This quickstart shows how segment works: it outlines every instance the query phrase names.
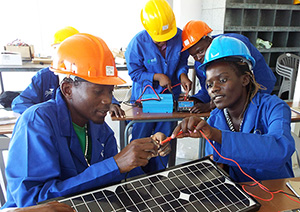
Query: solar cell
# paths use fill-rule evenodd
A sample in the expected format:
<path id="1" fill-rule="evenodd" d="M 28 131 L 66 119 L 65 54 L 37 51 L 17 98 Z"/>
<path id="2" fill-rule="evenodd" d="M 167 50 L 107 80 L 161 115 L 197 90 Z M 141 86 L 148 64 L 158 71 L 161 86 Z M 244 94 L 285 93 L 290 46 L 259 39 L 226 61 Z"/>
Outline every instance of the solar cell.
<path id="1" fill-rule="evenodd" d="M 239 185 L 235 183 L 221 171 L 217 167 L 208 157 L 166 169 L 162 171 L 132 179 L 124 182 L 81 194 L 68 197 L 64 197 L 57 200 L 69 205 L 76 211 L 81 212 L 90 211 L 95 212 L 102 211 L 133 212 L 137 211 L 148 212 L 153 211 L 157 212 L 174 211 L 186 211 L 190 212 L 195 211 L 220 211 L 224 212 L 241 211 L 256 211 L 260 208 L 260 204 L 253 198 L 244 192 Z"/>

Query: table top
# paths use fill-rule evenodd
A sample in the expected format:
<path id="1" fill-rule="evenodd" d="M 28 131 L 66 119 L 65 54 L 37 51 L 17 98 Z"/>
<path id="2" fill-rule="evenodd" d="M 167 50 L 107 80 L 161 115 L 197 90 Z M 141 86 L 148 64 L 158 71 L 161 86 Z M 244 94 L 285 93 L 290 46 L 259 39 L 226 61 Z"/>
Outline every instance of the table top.
<path id="1" fill-rule="evenodd" d="M 23 61 L 23 64 L 21 65 L 0 65 L 0 72 L 31 72 L 35 72 L 39 70 L 49 66 L 49 64 L 35 64 L 30 62 L 32 61 Z"/>
<path id="2" fill-rule="evenodd" d="M 49 64 L 45 64 L 33 63 L 30 61 L 23 61 L 23 64 L 21 65 L 0 65 L 0 72 L 35 72 L 39 71 L 39 70 L 47 67 L 51 65 Z M 127 66 L 125 65 L 116 65 L 118 71 L 123 71 L 127 70 Z"/>
<path id="3" fill-rule="evenodd" d="M 125 111 L 126 117 L 124 118 L 120 118 L 112 117 L 113 122 L 114 121 L 123 121 L 138 120 L 142 120 L 163 119 L 182 119 L 186 117 L 194 115 L 204 117 L 209 117 L 209 112 L 205 113 L 195 114 L 187 112 L 183 112 L 163 113 L 144 113 L 142 112 L 142 108 L 129 106 L 122 104 L 121 106 L 124 111 Z M 12 133 L 14 127 L 14 123 L 9 124 L 1 125 L 0 126 L 0 135 L 3 134 L 7 134 Z M 299 122 L 300 120 L 300 114 L 296 112 L 292 111 L 291 116 L 292 122 Z M 299 107 L 300 103 L 298 102 L 287 102 L 287 104 L 291 107 Z"/>
<path id="4" fill-rule="evenodd" d="M 12 123 L 10 124 L 0 125 L 0 135 L 7 134 L 11 134 L 14 128 L 15 124 L 16 123 Z"/>
<path id="5" fill-rule="evenodd" d="M 20 115 L 21 114 L 15 113 L 9 109 L 1 108 L 0 109 L 0 135 L 7 134 L 11 134 L 14 128 L 14 126 L 17 120 Z"/>
<path id="6" fill-rule="evenodd" d="M 257 200 L 261 205 L 260 210 L 258 210 L 262 212 L 269 211 L 280 211 L 292 209 L 300 208 L 300 203 L 291 200 L 283 194 L 281 193 L 277 193 L 279 194 L 274 194 L 274 199 L 270 201 L 265 201 L 257 199 Z M 290 180 L 296 181 L 300 181 L 300 177 L 295 177 L 297 178 L 290 178 L 282 179 L 270 180 L 262 181 L 261 183 L 271 191 L 283 190 L 283 191 L 294 195 L 290 189 L 286 186 L 286 182 Z M 259 197 L 267 199 L 271 198 L 270 194 L 264 191 L 258 186 L 251 187 L 246 186 L 246 190 Z M 300 199 L 295 197 L 290 197 L 295 200 L 300 201 Z M 252 182 L 248 182 L 250 183 L 239 183 L 242 184 L 252 184 Z"/>
<path id="7" fill-rule="evenodd" d="M 210 113 L 209 112 L 197 114 L 193 113 L 185 112 L 162 113 L 143 113 L 142 108 L 130 106 L 123 104 L 122 103 L 121 108 L 125 111 L 126 117 L 124 118 L 120 118 L 112 117 L 113 122 L 114 121 L 120 121 L 141 120 L 162 119 L 182 119 L 186 117 L 196 115 L 194 116 L 209 117 Z M 291 110 L 291 122 L 300 122 L 300 113 L 294 112 L 296 111 Z M 286 103 L 289 105 L 292 109 L 292 107 L 296 107 L 300 108 L 300 102 L 293 102 L 291 101 Z"/>
<path id="8" fill-rule="evenodd" d="M 300 122 L 300 102 L 288 101 L 287 103 L 291 108 L 291 121 L 294 122 Z M 297 112 L 294 110 L 292 109 L 295 108 L 299 111 Z"/>
<path id="9" fill-rule="evenodd" d="M 191 116 L 209 117 L 210 113 L 209 112 L 196 114 L 187 112 L 183 112 L 163 113 L 143 113 L 142 109 L 143 108 L 130 106 L 123 104 L 122 103 L 121 108 L 125 111 L 126 117 L 124 118 L 111 117 L 113 121 L 121 121 L 140 120 L 144 120 L 171 119 L 182 119 L 186 117 Z"/>

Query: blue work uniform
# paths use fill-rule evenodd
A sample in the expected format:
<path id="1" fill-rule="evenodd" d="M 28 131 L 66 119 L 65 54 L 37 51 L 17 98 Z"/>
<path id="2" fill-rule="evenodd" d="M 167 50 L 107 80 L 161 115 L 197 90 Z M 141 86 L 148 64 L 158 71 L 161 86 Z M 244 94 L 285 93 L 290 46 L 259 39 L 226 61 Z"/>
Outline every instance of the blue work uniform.
<path id="1" fill-rule="evenodd" d="M 22 207 L 29 206 L 48 199 L 80 192 L 122 180 L 126 174 L 121 174 L 117 165 L 113 157 L 118 153 L 117 146 L 113 131 L 106 123 L 100 124 L 96 124 L 90 121 L 88 133 L 91 144 L 91 156 L 90 167 L 86 162 L 76 133 L 73 127 L 70 113 L 59 89 L 57 89 L 56 98 L 43 103 L 37 104 L 27 109 L 18 120 L 14 129 L 10 143 L 8 158 L 6 169 L 7 185 L 7 201 L 4 207 Z M 145 173 L 139 166 L 131 171 L 128 176 L 134 176 Z M 154 165 L 148 163 L 149 167 Z"/>
<path id="2" fill-rule="evenodd" d="M 253 71 L 255 78 L 255 80 L 266 88 L 266 90 L 260 90 L 260 92 L 265 93 L 269 93 L 270 95 L 274 88 L 277 79 L 276 78 L 273 72 L 267 64 L 263 56 L 258 50 L 255 46 L 252 45 L 248 38 L 240 34 L 230 33 L 226 34 L 221 34 L 214 36 L 213 37 L 213 38 L 217 37 L 221 35 L 224 36 L 233 37 L 238 39 L 242 41 L 246 45 L 250 52 L 252 57 L 255 59 L 256 63 L 255 68 L 254 66 Z M 206 103 L 210 102 L 210 97 L 206 89 L 206 76 L 205 71 L 198 69 L 201 64 L 201 63 L 197 61 L 195 61 L 195 65 L 196 75 L 198 77 L 201 87 L 201 88 L 198 92 L 198 93 L 192 96 L 200 100 L 201 102 Z"/>
<path id="3" fill-rule="evenodd" d="M 153 87 L 157 93 L 161 93 L 165 88 L 161 87 L 158 81 L 153 81 L 154 74 L 165 74 L 171 81 L 173 87 L 172 91 L 176 100 L 177 100 L 181 91 L 181 85 L 175 87 L 180 81 L 180 75 L 183 73 L 188 74 L 188 69 L 187 60 L 189 55 L 187 51 L 181 52 L 182 46 L 181 35 L 182 31 L 178 28 L 177 33 L 173 38 L 167 41 L 167 45 L 165 58 L 164 58 L 156 45 L 146 30 L 141 31 L 132 39 L 127 48 L 125 55 L 128 71 L 129 74 L 133 82 L 131 100 L 132 103 L 139 99 L 145 86 L 149 85 Z M 162 132 L 169 137 L 176 125 L 176 122 L 149 122 L 147 123 L 134 123 L 132 131 L 132 139 L 147 137 L 157 132 Z M 146 88 L 145 95 L 146 93 L 155 94 L 151 88 Z M 168 157 L 164 157 L 165 165 Z M 170 93 L 167 89 L 165 93 Z"/>
<path id="4" fill-rule="evenodd" d="M 32 78 L 31 84 L 18 96 L 14 99 L 11 105 L 13 111 L 21 114 L 29 107 L 35 104 L 41 103 L 47 101 L 51 99 L 55 99 L 56 94 L 56 90 L 59 86 L 59 81 L 58 76 L 47 67 L 38 71 Z M 113 97 L 112 100 L 112 104 L 117 104 L 119 105 L 118 101 Z"/>
<path id="5" fill-rule="evenodd" d="M 228 126 L 223 110 L 215 109 L 212 112 L 207 122 L 211 126 L 221 130 L 222 132 L 222 144 L 214 142 L 214 145 L 222 156 L 233 159 L 241 166 L 244 171 L 258 181 L 263 180 L 286 178 L 294 177 L 292 167 L 291 157 L 295 150 L 295 145 L 294 140 L 291 134 L 291 112 L 289 106 L 283 101 L 276 96 L 262 93 L 257 93 L 249 104 L 245 112 L 240 132 L 231 132 Z M 228 164 L 230 176 L 237 182 L 252 181 L 242 173 L 237 166 L 237 165 L 230 161 L 222 159 L 212 148 L 208 141 L 206 144 L 206 155 L 213 154 L 214 160 L 219 163 Z"/>

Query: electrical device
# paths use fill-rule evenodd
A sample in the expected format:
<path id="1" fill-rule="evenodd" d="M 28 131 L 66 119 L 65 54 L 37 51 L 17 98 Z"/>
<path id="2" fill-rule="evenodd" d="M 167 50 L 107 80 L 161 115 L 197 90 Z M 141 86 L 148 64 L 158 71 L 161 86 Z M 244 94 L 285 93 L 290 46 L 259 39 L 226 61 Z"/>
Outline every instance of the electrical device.
<path id="1" fill-rule="evenodd" d="M 142 107 L 143 113 L 173 113 L 174 103 L 172 94 L 158 94 L 158 95 L 160 99 L 159 100 L 156 94 L 143 94 L 142 99 Z"/>
<path id="2" fill-rule="evenodd" d="M 190 111 L 190 110 L 194 105 L 194 101 L 178 101 L 177 104 L 177 111 L 180 112 L 186 112 Z"/>

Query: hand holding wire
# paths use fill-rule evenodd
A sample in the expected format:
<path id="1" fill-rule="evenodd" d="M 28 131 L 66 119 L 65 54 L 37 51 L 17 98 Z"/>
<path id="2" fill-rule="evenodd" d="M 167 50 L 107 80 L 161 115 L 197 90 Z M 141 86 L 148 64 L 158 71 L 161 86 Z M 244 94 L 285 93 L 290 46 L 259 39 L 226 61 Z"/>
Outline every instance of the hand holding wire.
<path id="1" fill-rule="evenodd" d="M 173 138 L 170 136 L 169 138 L 168 136 L 165 140 L 161 141 L 161 145 L 162 145 L 172 140 L 173 139 L 175 138 Z M 176 136 L 176 137 L 181 134 L 182 134 L 182 131 L 180 131 Z"/>
<path id="2" fill-rule="evenodd" d="M 154 142 L 159 146 L 158 153 L 158 155 L 162 156 L 166 156 L 167 155 L 171 152 L 171 148 L 169 143 L 166 142 L 162 143 L 165 139 L 166 141 L 166 135 L 160 132 L 158 132 L 151 136 L 151 137 L 153 141 Z"/>

